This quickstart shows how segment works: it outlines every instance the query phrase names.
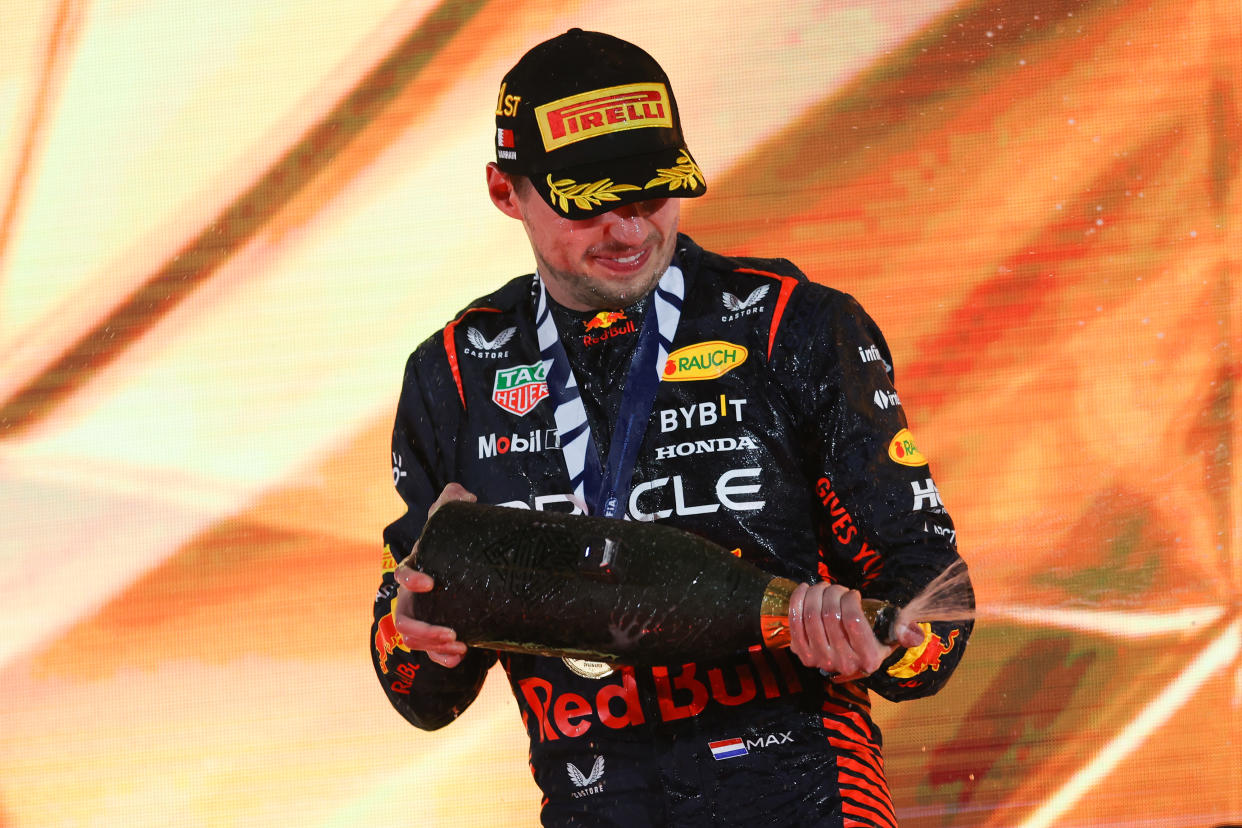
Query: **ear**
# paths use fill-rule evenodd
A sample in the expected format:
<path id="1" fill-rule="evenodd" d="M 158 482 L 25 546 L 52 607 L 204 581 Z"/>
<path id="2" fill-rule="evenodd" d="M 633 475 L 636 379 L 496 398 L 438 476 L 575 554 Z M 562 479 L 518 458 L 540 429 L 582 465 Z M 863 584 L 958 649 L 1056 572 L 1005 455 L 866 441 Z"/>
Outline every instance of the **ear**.
<path id="1" fill-rule="evenodd" d="M 499 169 L 495 162 L 487 163 L 486 174 L 488 191 L 493 204 L 503 213 L 512 218 L 521 220 L 523 216 L 516 190 L 511 177 Z"/>

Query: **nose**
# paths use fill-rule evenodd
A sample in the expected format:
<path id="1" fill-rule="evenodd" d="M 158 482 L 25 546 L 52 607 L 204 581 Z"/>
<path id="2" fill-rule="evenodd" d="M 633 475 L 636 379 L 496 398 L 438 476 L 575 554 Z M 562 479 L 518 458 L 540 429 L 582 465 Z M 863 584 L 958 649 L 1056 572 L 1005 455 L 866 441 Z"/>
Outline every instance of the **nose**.
<path id="1" fill-rule="evenodd" d="M 614 241 L 630 246 L 635 246 L 645 242 L 652 230 L 650 215 L 653 211 L 652 205 L 640 201 L 618 207 L 604 214 L 607 224 L 609 235 Z"/>

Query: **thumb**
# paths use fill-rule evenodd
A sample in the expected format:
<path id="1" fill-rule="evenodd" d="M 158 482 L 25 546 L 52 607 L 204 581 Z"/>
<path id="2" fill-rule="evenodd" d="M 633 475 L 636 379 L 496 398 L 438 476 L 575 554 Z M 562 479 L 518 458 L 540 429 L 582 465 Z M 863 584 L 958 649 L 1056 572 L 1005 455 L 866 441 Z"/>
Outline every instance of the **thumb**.
<path id="1" fill-rule="evenodd" d="M 908 648 L 916 647 L 924 643 L 926 637 L 923 629 L 914 622 L 906 622 L 899 627 L 896 631 L 896 639 L 901 646 Z"/>

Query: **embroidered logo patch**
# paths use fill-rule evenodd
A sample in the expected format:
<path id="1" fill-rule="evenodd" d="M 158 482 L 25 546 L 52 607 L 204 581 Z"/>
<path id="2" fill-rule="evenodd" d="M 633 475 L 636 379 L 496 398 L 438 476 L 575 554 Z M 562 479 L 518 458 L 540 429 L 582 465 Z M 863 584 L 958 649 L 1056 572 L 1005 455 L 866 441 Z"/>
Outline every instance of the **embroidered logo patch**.
<path id="1" fill-rule="evenodd" d="M 670 354 L 664 368 L 662 378 L 666 381 L 685 381 L 704 380 L 718 378 L 745 362 L 748 352 L 745 347 L 722 341 L 707 341 L 681 348 Z"/>
<path id="2" fill-rule="evenodd" d="M 467 355 L 478 358 L 488 358 L 493 359 L 507 357 L 509 352 L 502 348 L 513 338 L 517 331 L 517 327 L 510 327 L 503 330 L 493 338 L 489 340 L 477 328 L 469 327 L 466 332 L 466 337 L 469 344 L 464 350 Z"/>
<path id="3" fill-rule="evenodd" d="M 912 467 L 927 465 L 929 461 L 918 449 L 913 440 L 911 432 L 904 427 L 891 440 L 888 449 L 890 459 L 899 464 Z"/>
<path id="4" fill-rule="evenodd" d="M 603 756 L 596 756 L 594 763 L 589 773 L 585 774 L 571 762 L 566 763 L 569 778 L 578 790 L 571 793 L 571 797 L 576 799 L 600 793 L 603 789 L 602 779 L 605 767 L 605 761 Z"/>
<path id="5" fill-rule="evenodd" d="M 601 311 L 585 323 L 585 329 L 589 331 L 597 329 L 606 329 L 611 327 L 614 323 L 626 319 L 626 315 L 621 311 Z"/>
<path id="6" fill-rule="evenodd" d="M 728 759 L 749 754 L 748 753 L 747 747 L 741 738 L 733 738 L 709 743 L 709 747 L 715 760 L 720 760 Z"/>
<path id="7" fill-rule="evenodd" d="M 536 107 L 536 117 L 545 149 L 549 152 L 575 142 L 624 130 L 647 127 L 673 128 L 667 88 L 661 83 L 639 83 L 594 90 L 564 98 Z"/>
<path id="8" fill-rule="evenodd" d="M 745 299 L 740 299 L 732 293 L 726 292 L 722 293 L 722 302 L 726 310 L 733 311 L 741 311 L 746 310 L 758 304 L 766 295 L 769 291 L 770 285 L 761 285 L 753 290 Z"/>
<path id="9" fill-rule="evenodd" d="M 960 630 L 954 629 L 949 633 L 948 641 L 931 632 L 930 624 L 921 621 L 918 625 L 924 632 L 924 640 L 922 644 L 908 649 L 902 658 L 887 669 L 888 674 L 898 678 L 912 678 L 928 670 L 939 671 L 942 656 L 953 650 Z"/>
<path id="10" fill-rule="evenodd" d="M 585 347 L 589 347 L 619 336 L 623 336 L 633 333 L 637 330 L 634 320 L 627 318 L 623 312 L 603 311 L 585 322 L 586 332 L 581 339 Z"/>
<path id="11" fill-rule="evenodd" d="M 546 382 L 546 369 L 542 362 L 526 365 L 521 365 L 510 368 L 498 370 L 495 375 L 492 399 L 499 407 L 519 416 L 525 415 L 549 394 Z"/>

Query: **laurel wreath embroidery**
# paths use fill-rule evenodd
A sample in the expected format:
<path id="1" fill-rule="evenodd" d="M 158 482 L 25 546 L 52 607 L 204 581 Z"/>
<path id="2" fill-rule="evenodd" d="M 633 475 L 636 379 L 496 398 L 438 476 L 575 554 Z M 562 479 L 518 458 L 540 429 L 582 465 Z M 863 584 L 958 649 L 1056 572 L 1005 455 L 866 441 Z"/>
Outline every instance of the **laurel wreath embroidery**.
<path id="1" fill-rule="evenodd" d="M 591 183 L 578 183 L 571 179 L 562 179 L 554 182 L 549 174 L 547 179 L 551 195 L 558 201 L 562 211 L 569 211 L 569 201 L 573 201 L 576 207 L 582 210 L 588 210 L 607 201 L 619 201 L 618 193 L 643 189 L 635 185 L 615 183 L 609 178 Z"/>
<path id="2" fill-rule="evenodd" d="M 705 180 L 699 167 L 683 149 L 678 159 L 676 166 L 669 168 L 663 168 L 657 169 L 658 175 L 646 184 L 644 190 L 656 186 L 667 186 L 671 192 L 682 187 L 692 190 L 696 189 L 700 183 L 705 184 Z"/>

